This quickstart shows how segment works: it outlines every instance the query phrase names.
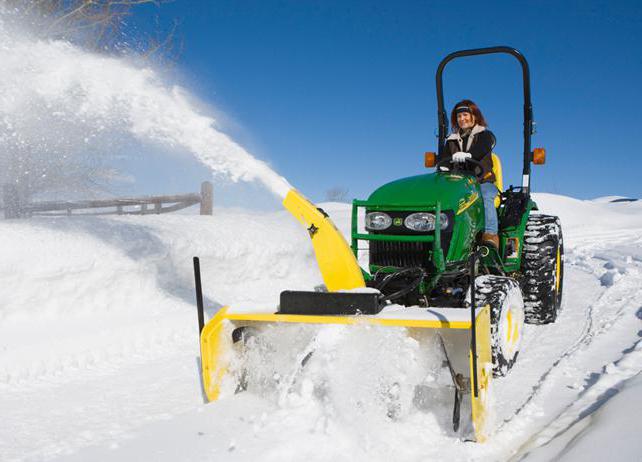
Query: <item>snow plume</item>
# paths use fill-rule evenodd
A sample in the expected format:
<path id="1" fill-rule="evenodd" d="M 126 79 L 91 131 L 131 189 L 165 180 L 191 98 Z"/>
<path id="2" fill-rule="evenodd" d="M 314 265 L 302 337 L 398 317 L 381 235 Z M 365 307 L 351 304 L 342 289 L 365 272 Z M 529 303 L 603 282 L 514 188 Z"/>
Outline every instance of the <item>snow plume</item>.
<path id="1" fill-rule="evenodd" d="M 143 142 L 157 143 L 190 153 L 217 174 L 235 181 L 260 181 L 278 196 L 284 197 L 291 186 L 264 162 L 257 159 L 221 131 L 216 119 L 196 109 L 186 91 L 177 86 L 167 85 L 155 70 L 138 67 L 126 60 L 87 52 L 67 42 L 36 39 L 7 25 L 6 16 L 0 15 L 0 151 L 19 157 L 13 164 L 14 175 L 26 175 L 41 180 L 52 171 L 47 164 L 81 152 L 95 154 L 98 148 L 113 152 L 115 142 L 132 136 Z M 36 152 L 44 158 L 39 162 L 29 162 Z"/>

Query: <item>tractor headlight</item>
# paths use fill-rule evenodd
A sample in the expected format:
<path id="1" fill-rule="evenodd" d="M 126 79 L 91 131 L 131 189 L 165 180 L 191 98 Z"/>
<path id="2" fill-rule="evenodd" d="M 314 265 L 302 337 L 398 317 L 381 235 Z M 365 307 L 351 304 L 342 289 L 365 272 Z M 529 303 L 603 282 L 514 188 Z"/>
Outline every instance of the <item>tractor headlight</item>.
<path id="1" fill-rule="evenodd" d="M 442 230 L 446 230 L 444 229 L 448 228 L 449 222 L 448 215 L 445 213 L 441 212 L 440 215 L 440 229 Z"/>
<path id="2" fill-rule="evenodd" d="M 435 217 L 432 213 L 419 212 L 407 216 L 404 221 L 405 226 L 409 229 L 420 232 L 424 232 L 433 231 L 435 228 Z"/>
<path id="3" fill-rule="evenodd" d="M 382 230 L 386 229 L 392 225 L 392 221 L 391 217 L 387 214 L 382 212 L 371 212 L 366 214 L 365 223 L 366 229 L 371 230 Z"/>
<path id="4" fill-rule="evenodd" d="M 436 219 L 434 214 L 425 212 L 418 212 L 410 215 L 405 218 L 404 223 L 407 228 L 414 231 L 425 232 L 434 231 Z M 440 229 L 443 230 L 447 228 L 449 224 L 449 220 L 447 214 L 440 212 Z"/>

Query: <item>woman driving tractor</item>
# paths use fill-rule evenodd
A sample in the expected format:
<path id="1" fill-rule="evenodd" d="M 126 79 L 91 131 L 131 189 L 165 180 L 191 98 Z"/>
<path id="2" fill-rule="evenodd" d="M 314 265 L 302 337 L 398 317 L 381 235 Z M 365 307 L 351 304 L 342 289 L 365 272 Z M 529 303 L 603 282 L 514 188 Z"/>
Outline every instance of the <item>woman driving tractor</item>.
<path id="1" fill-rule="evenodd" d="M 452 133 L 447 137 L 445 147 L 441 157 L 438 162 L 449 161 L 453 164 L 458 164 L 465 171 L 473 173 L 478 179 L 484 204 L 485 222 L 485 228 L 481 239 L 484 244 L 499 248 L 498 227 L 498 220 L 494 202 L 498 190 L 494 183 L 495 179 L 493 168 L 492 152 L 496 142 L 495 137 L 491 131 L 487 129 L 487 124 L 479 108 L 473 101 L 466 99 L 456 103 L 451 113 L 451 123 Z"/>

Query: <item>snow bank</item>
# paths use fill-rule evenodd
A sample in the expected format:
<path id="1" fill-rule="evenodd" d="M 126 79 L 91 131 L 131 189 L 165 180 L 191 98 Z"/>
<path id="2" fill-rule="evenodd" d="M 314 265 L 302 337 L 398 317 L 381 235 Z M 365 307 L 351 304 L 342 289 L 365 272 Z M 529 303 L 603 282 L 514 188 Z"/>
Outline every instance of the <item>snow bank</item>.
<path id="1" fill-rule="evenodd" d="M 290 287 L 309 288 L 321 282 L 307 237 L 285 213 L 262 215 L 216 210 L 214 217 L 180 215 L 166 216 L 97 218 L 91 217 L 51 218 L 0 222 L 0 252 L 3 256 L 0 272 L 3 283 L 0 287 L 0 336 L 3 345 L 0 366 L 0 381 L 11 382 L 32 376 L 41 362 L 46 370 L 61 367 L 60 357 L 92 349 L 94 341 L 105 347 L 119 335 L 119 329 L 134 325 L 146 336 L 148 329 L 142 327 L 151 320 L 170 330 L 174 322 L 194 324 L 192 256 L 200 255 L 205 295 L 211 310 L 228 303 L 275 306 L 281 290 Z M 165 317 L 171 318 L 166 325 L 162 324 Z"/>
<path id="2" fill-rule="evenodd" d="M 533 197 L 539 207 L 541 213 L 548 213 L 560 216 L 565 233 L 571 236 L 587 236 L 594 237 L 599 234 L 619 233 L 623 230 L 635 230 L 642 227 L 642 201 L 613 203 L 600 201 L 586 200 L 581 200 L 569 197 L 545 193 L 534 193 Z"/>

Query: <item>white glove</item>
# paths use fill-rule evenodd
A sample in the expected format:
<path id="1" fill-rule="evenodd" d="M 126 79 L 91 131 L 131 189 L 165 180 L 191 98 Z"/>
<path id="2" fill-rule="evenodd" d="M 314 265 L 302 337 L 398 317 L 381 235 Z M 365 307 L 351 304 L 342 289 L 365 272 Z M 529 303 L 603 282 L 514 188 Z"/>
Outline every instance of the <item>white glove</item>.
<path id="1" fill-rule="evenodd" d="M 453 162 L 462 163 L 471 158 L 472 157 L 470 153 L 462 152 L 457 152 L 452 155 L 452 160 Z"/>

